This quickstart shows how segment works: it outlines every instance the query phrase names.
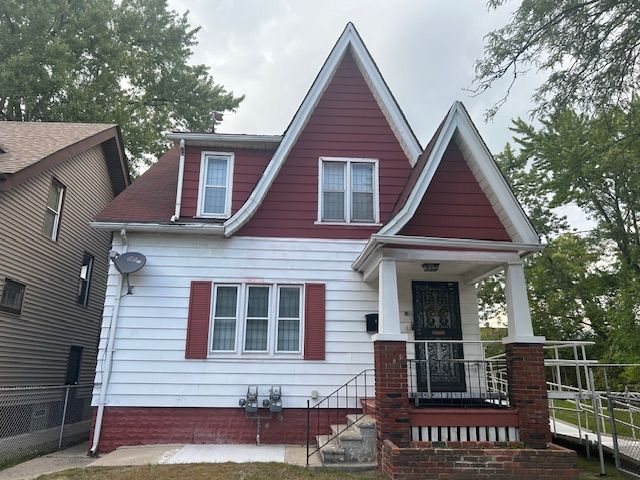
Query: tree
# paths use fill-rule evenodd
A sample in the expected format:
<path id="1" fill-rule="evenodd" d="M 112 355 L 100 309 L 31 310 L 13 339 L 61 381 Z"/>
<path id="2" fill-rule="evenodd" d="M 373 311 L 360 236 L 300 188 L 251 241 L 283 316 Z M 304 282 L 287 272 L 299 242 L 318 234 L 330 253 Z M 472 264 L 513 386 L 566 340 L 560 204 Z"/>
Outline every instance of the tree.
<path id="1" fill-rule="evenodd" d="M 476 79 L 472 90 L 479 94 L 490 88 L 499 79 L 510 78 L 510 84 L 504 96 L 486 114 L 492 117 L 506 100 L 516 80 L 529 69 L 534 68 L 549 73 L 547 80 L 535 93 L 534 98 L 538 112 L 548 113 L 556 109 L 572 105 L 584 112 L 592 113 L 612 103 L 621 106 L 627 104 L 640 81 L 640 1 L 633 0 L 523 0 L 506 25 L 485 36 L 485 55 L 476 64 Z M 489 9 L 496 9 L 506 4 L 508 0 L 489 0 Z"/>
<path id="2" fill-rule="evenodd" d="M 535 128 L 521 120 L 514 121 L 515 140 L 521 147 L 517 155 L 509 145 L 497 159 L 517 195 L 529 211 L 532 222 L 548 245 L 543 253 L 525 260 L 532 316 L 537 331 L 551 339 L 594 339 L 597 344 L 596 353 L 602 358 L 627 362 L 640 359 L 640 257 L 639 215 L 640 209 L 640 99 L 633 99 L 625 111 L 615 106 L 593 117 L 567 109 L 559 111 L 541 120 L 541 127 Z M 577 204 L 597 222 L 595 229 L 584 236 L 569 232 L 565 220 L 554 212 L 555 207 Z M 504 304 L 501 277 L 488 280 L 481 288 L 481 300 L 487 316 L 500 314 Z"/>
<path id="3" fill-rule="evenodd" d="M 121 125 L 133 170 L 163 152 L 167 146 L 162 134 L 171 129 L 212 130 L 212 112 L 236 109 L 243 97 L 236 97 L 214 82 L 205 65 L 194 65 L 189 62 L 198 30 L 190 25 L 186 14 L 180 15 L 169 9 L 165 0 L 4 0 L 0 5 L 0 119 L 20 121 L 64 121 L 117 123 Z"/>

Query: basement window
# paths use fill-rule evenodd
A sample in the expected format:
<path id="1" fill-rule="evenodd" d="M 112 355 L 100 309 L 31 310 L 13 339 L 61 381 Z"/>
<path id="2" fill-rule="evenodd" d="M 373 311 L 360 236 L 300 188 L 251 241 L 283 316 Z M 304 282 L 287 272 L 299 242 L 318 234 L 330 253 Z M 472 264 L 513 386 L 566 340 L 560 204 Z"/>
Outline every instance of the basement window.
<path id="1" fill-rule="evenodd" d="M 5 277 L 2 287 L 0 298 L 0 310 L 19 315 L 21 314 L 26 286 L 23 284 Z"/>

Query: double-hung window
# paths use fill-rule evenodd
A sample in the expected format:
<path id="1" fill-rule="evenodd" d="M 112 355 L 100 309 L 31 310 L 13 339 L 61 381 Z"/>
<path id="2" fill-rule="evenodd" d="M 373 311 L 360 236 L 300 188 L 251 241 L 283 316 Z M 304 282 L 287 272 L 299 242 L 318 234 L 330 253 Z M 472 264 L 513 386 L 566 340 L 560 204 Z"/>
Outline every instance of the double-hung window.
<path id="1" fill-rule="evenodd" d="M 45 214 L 45 218 L 43 226 L 43 234 L 53 241 L 57 241 L 60 225 L 60 221 L 65 190 L 65 188 L 58 180 L 53 179 L 50 186 Z"/>
<path id="2" fill-rule="evenodd" d="M 251 284 L 235 285 L 217 284 L 214 291 L 211 337 L 211 351 L 215 354 L 254 355 L 263 356 L 299 354 L 301 350 L 302 319 L 302 299 L 303 287 L 299 285 L 277 285 Z"/>
<path id="3" fill-rule="evenodd" d="M 232 153 L 207 152 L 203 152 L 202 156 L 200 174 L 200 183 L 198 205 L 198 215 L 202 217 L 225 218 L 229 217 L 231 212 L 233 165 L 234 157 Z"/>
<path id="4" fill-rule="evenodd" d="M 320 159 L 319 186 L 319 206 L 318 223 L 337 223 L 372 224 L 379 223 L 378 164 L 376 159 L 322 158 Z"/>

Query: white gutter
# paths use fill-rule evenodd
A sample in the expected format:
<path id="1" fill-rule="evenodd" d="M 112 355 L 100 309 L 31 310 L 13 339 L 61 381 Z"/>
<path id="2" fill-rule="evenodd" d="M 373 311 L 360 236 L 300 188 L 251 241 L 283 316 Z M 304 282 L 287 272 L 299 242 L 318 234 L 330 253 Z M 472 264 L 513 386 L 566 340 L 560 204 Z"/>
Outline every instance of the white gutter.
<path id="1" fill-rule="evenodd" d="M 385 235 L 373 234 L 370 238 L 362 252 L 352 264 L 354 270 L 359 271 L 368 257 L 379 248 L 386 244 L 429 247 L 446 248 L 464 248 L 488 250 L 504 250 L 522 252 L 525 254 L 533 252 L 542 251 L 546 245 L 540 244 L 535 244 L 508 242 L 450 238 L 407 236 Z"/>
<path id="2" fill-rule="evenodd" d="M 102 366 L 102 371 L 100 392 L 92 445 L 90 450 L 90 454 L 95 455 L 97 454 L 106 400 L 106 395 L 111 372 L 117 323 L 122 294 L 123 280 L 123 275 L 119 275 L 116 290 L 115 300 L 110 321 L 108 338 L 105 357 Z M 123 244 L 121 254 L 127 253 L 128 243 L 126 236 L 126 232 L 123 228 L 120 233 Z"/>
<path id="3" fill-rule="evenodd" d="M 176 199 L 174 216 L 171 219 L 172 223 L 180 219 L 181 206 L 181 202 L 183 185 L 183 181 L 185 158 L 185 147 L 186 143 L 184 138 L 180 138 L 179 149 L 180 154 L 179 161 L 179 167 L 177 185 Z"/>
<path id="4" fill-rule="evenodd" d="M 182 140 L 198 142 L 198 141 L 219 142 L 260 143 L 278 143 L 284 138 L 280 135 L 262 135 L 240 134 L 201 133 L 177 132 L 166 133 L 167 139 L 175 141 Z"/>
<path id="5" fill-rule="evenodd" d="M 192 233 L 205 234 L 224 235 L 224 226 L 221 224 L 199 223 L 152 223 L 130 222 L 90 222 L 90 227 L 102 230 L 115 231 L 125 229 L 129 231 L 145 232 L 152 233 L 158 232 L 167 233 Z"/>

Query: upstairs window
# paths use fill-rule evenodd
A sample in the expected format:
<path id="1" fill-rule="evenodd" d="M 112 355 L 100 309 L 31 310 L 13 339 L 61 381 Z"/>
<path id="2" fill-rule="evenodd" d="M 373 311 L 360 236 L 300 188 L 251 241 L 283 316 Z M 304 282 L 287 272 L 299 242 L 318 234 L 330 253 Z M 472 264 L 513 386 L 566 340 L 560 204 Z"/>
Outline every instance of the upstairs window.
<path id="1" fill-rule="evenodd" d="M 53 178 L 49 191 L 43 228 L 43 232 L 46 237 L 54 241 L 57 241 L 60 225 L 60 221 L 65 191 L 65 187 L 57 180 Z"/>
<path id="2" fill-rule="evenodd" d="M 202 217 L 223 218 L 229 218 L 231 211 L 231 201 L 233 170 L 233 163 L 234 157 L 232 153 L 209 152 L 203 152 L 202 157 L 200 175 L 200 187 L 198 205 L 198 215 Z"/>
<path id="3" fill-rule="evenodd" d="M 85 252 L 83 258 L 83 262 L 80 271 L 78 287 L 78 294 L 77 303 L 84 306 L 88 304 L 93 266 L 94 260 L 93 256 Z"/>
<path id="4" fill-rule="evenodd" d="M 22 308 L 26 286 L 25 285 L 7 278 L 5 278 L 4 282 L 1 286 L 2 288 L 0 298 L 0 310 L 20 315 Z"/>
<path id="5" fill-rule="evenodd" d="M 375 159 L 320 158 L 319 185 L 319 208 L 318 223 L 331 223 L 374 224 L 379 223 L 378 188 L 378 163 Z"/>

